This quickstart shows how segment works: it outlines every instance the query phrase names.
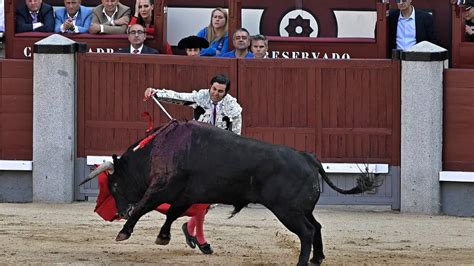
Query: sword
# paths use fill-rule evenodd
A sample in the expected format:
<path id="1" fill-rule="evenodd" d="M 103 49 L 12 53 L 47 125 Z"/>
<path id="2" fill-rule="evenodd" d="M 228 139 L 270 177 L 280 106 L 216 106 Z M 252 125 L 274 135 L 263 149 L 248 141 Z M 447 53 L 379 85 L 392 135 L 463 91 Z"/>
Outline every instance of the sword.
<path id="1" fill-rule="evenodd" d="M 156 95 L 157 94 L 153 93 L 152 97 L 155 102 L 168 117 L 171 120 L 173 120 L 172 116 L 170 115 L 164 107 L 159 101 L 156 97 Z"/>

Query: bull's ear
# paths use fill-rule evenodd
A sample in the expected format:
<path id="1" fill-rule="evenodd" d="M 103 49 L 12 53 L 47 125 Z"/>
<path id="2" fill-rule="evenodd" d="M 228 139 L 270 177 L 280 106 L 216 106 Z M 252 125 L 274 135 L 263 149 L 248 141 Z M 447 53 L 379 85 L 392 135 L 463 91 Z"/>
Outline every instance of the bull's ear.
<path id="1" fill-rule="evenodd" d="M 112 158 L 114 162 L 117 160 L 118 156 L 115 154 L 114 155 L 113 153 Z"/>

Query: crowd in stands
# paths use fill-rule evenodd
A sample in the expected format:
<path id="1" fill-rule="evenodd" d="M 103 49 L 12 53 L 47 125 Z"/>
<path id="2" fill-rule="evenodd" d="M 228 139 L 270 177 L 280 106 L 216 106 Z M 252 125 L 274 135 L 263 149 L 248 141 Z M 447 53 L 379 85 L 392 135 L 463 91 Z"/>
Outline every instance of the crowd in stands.
<path id="1" fill-rule="evenodd" d="M 146 36 L 155 34 L 154 9 L 154 0 L 136 0 L 135 9 L 132 15 L 130 7 L 122 4 L 117 0 L 101 0 L 101 4 L 92 9 L 81 5 L 81 0 L 64 0 L 64 7 L 57 8 L 54 13 L 52 6 L 39 0 L 25 0 L 25 4 L 18 7 L 16 11 L 16 32 L 42 32 L 106 34 L 129 34 L 130 47 L 119 51 L 131 53 L 155 53 L 156 50 L 149 47 L 143 47 Z M 192 42 L 188 41 L 178 47 L 185 49 L 188 55 L 199 49 L 199 56 L 211 56 L 233 58 L 267 58 L 268 40 L 262 35 L 251 36 L 245 28 L 238 29 L 232 35 L 232 43 L 235 49 L 229 51 L 228 12 L 222 8 L 215 8 L 211 13 L 209 25 L 203 28 L 193 36 Z M 398 8 L 389 11 L 388 22 L 389 49 L 398 49 L 405 50 L 422 41 L 427 41 L 437 44 L 437 38 L 432 14 L 415 8 L 412 4 L 412 0 L 395 0 Z M 457 0 L 458 4 L 466 6 L 464 17 L 466 22 L 465 31 L 467 40 L 474 40 L 474 7 L 474 0 Z M 173 54 L 169 43 L 164 51 L 168 54 Z M 132 27 L 139 24 L 141 27 Z M 189 43 L 193 43 L 192 48 Z"/>
<path id="2" fill-rule="evenodd" d="M 91 9 L 82 5 L 80 0 L 64 0 L 64 7 L 60 7 L 54 13 L 52 6 L 40 0 L 25 0 L 25 4 L 16 8 L 16 32 L 50 32 L 74 34 L 79 33 L 102 34 L 127 34 L 131 46 L 119 50 L 119 52 L 137 54 L 157 54 L 156 50 L 143 44 L 147 35 L 155 35 L 154 10 L 154 0 L 136 0 L 134 13 L 131 17 L 131 9 L 117 0 L 102 0 L 100 5 Z M 249 49 L 251 36 L 247 30 L 243 28 L 236 31 L 233 36 L 233 43 L 236 49 L 229 52 L 228 21 L 228 12 L 222 8 L 215 8 L 211 13 L 209 25 L 198 32 L 191 41 L 187 40 L 185 45 L 177 45 L 186 49 L 188 54 L 192 54 L 192 50 L 199 50 L 199 55 L 203 56 L 236 57 L 254 58 L 253 54 Z M 166 54 L 173 54 L 169 43 L 166 48 Z M 268 47 L 268 43 L 265 38 L 265 54 Z M 257 58 L 262 58 L 266 56 L 259 52 Z M 263 37 L 259 34 L 259 41 Z M 192 47 L 188 46 L 193 43 Z"/>

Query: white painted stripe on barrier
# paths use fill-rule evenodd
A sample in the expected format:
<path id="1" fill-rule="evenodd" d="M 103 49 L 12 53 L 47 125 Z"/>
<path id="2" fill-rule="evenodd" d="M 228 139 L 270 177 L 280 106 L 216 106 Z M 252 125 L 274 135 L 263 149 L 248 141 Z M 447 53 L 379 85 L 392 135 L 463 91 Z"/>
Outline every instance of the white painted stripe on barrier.
<path id="1" fill-rule="evenodd" d="M 380 174 L 384 173 L 388 173 L 388 164 L 370 164 L 344 163 L 323 163 L 323 167 L 326 172 L 329 173 L 359 173 L 362 171 L 360 170 L 365 171 L 366 166 L 367 167 L 369 172 L 372 173 Z"/>
<path id="2" fill-rule="evenodd" d="M 323 163 L 324 170 L 328 173 L 359 173 L 364 170 L 366 166 L 365 164 L 345 163 Z M 87 156 L 87 165 L 101 164 L 105 161 L 112 161 L 112 157 L 108 156 Z M 388 164 L 369 164 L 368 167 L 370 173 L 374 173 L 379 174 L 384 173 L 388 173 Z"/>
<path id="3" fill-rule="evenodd" d="M 106 161 L 112 161 L 112 157 L 110 156 L 87 156 L 87 165 L 94 165 L 98 164 L 99 165 L 105 162 Z"/>
<path id="4" fill-rule="evenodd" d="M 0 160 L 0 170 L 11 171 L 32 171 L 32 161 L 16 160 Z"/>
<path id="5" fill-rule="evenodd" d="M 456 182 L 474 182 L 474 172 L 470 172 L 450 171 L 441 171 L 439 175 L 439 181 Z"/>

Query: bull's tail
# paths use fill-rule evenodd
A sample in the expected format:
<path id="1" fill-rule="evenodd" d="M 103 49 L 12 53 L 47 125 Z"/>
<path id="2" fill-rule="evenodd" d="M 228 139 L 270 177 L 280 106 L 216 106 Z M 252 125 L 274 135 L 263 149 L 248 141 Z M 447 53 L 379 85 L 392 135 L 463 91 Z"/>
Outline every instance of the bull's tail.
<path id="1" fill-rule="evenodd" d="M 357 179 L 357 185 L 351 189 L 345 190 L 337 187 L 329 178 L 323 167 L 321 162 L 318 159 L 314 158 L 316 162 L 318 169 L 319 174 L 320 174 L 325 182 L 333 189 L 338 192 L 342 194 L 359 194 L 373 189 L 380 185 L 376 181 L 374 177 L 367 171 L 361 173 Z"/>

